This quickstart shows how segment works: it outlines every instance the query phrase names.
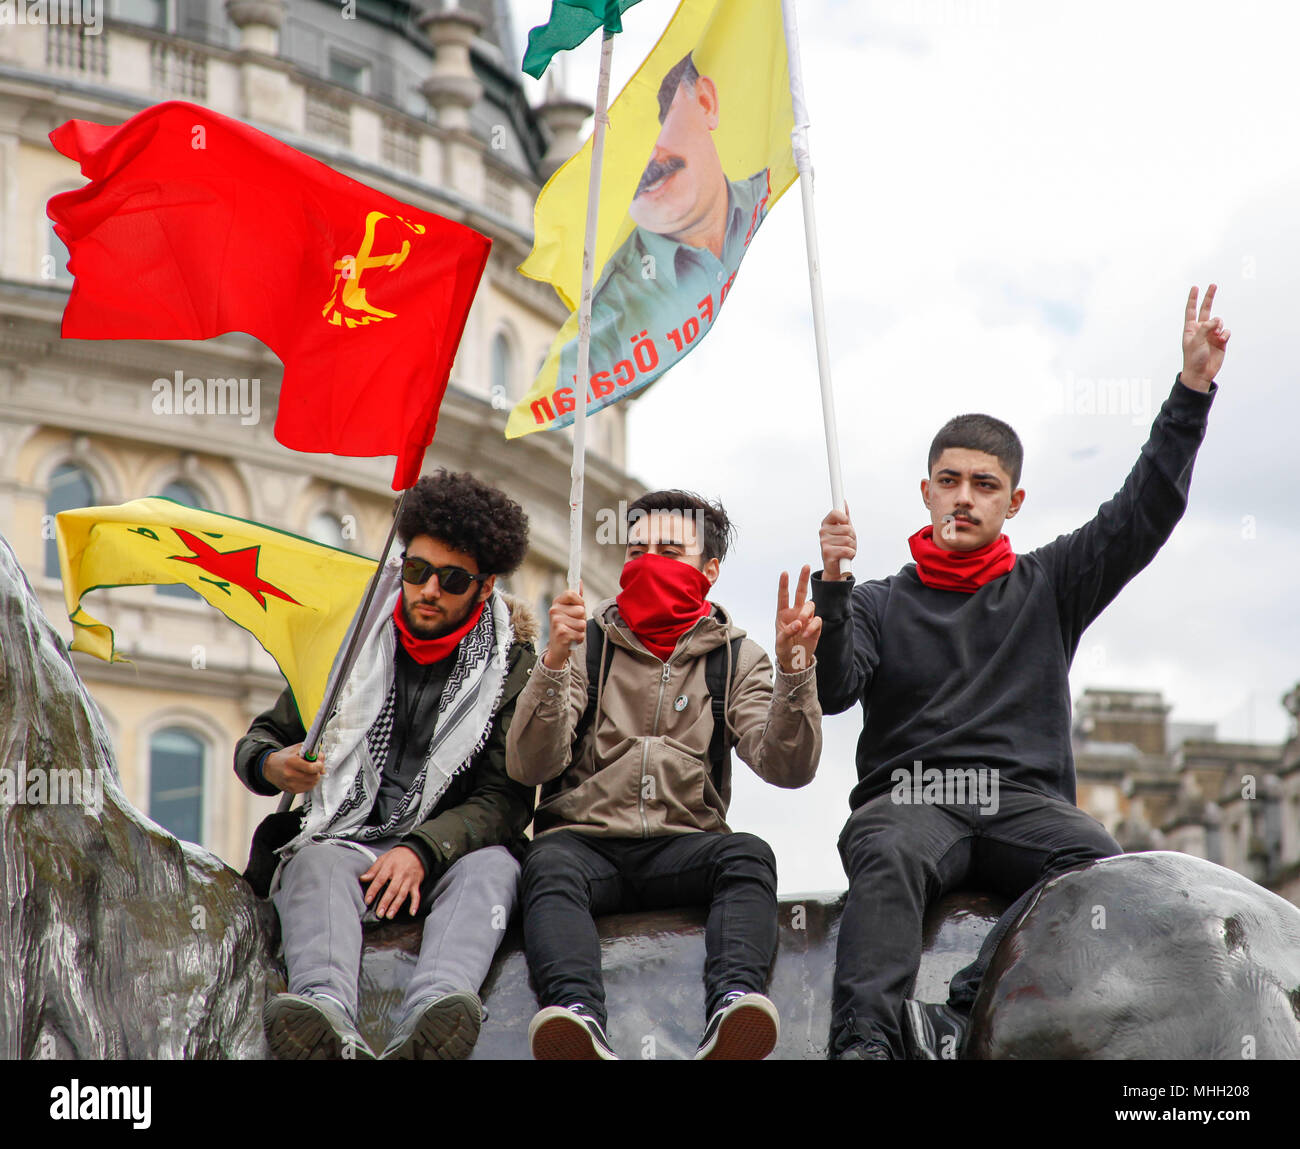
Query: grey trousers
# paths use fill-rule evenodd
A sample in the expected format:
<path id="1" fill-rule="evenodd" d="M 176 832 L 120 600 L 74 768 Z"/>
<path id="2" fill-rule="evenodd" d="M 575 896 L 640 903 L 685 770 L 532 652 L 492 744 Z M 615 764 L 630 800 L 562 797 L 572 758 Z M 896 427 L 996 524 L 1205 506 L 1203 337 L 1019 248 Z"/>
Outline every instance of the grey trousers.
<path id="1" fill-rule="evenodd" d="M 351 844 L 334 842 L 308 844 L 285 864 L 273 901 L 279 914 L 290 993 L 320 992 L 336 998 L 356 1019 L 363 922 L 377 921 L 373 908 L 365 905 L 361 878 L 375 858 L 401 842 L 395 839 L 366 843 L 366 852 Z M 520 866 L 506 848 L 492 845 L 467 854 L 450 866 L 420 906 L 417 914 L 427 914 L 419 957 L 398 1016 L 424 1000 L 459 991 L 478 993 L 515 907 Z"/>

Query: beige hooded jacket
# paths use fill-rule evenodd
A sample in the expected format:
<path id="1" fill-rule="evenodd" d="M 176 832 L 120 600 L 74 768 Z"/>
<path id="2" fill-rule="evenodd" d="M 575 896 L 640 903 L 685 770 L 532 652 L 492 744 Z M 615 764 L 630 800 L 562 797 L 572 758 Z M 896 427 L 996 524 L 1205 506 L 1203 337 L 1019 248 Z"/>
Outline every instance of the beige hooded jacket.
<path id="1" fill-rule="evenodd" d="M 705 679 L 706 656 L 712 649 L 744 635 L 719 605 L 682 635 L 667 663 L 650 653 L 632 633 L 611 597 L 596 608 L 595 617 L 606 633 L 604 656 L 610 667 L 598 694 L 595 719 L 575 754 L 571 742 L 588 697 L 585 643 L 575 648 L 560 671 L 549 670 L 539 657 L 519 698 L 507 739 L 506 764 L 510 777 L 527 785 L 546 785 L 535 818 L 535 836 L 563 828 L 612 837 L 650 837 L 693 831 L 729 831 L 725 818 L 730 798 L 729 771 L 718 789 L 710 777 L 708 749 L 714 723 Z M 816 693 L 815 663 L 794 675 L 774 670 L 766 653 L 754 641 L 743 639 L 736 668 L 730 667 L 725 711 L 731 745 L 761 778 L 777 786 L 795 789 L 813 780 L 821 747 L 821 712 Z"/>

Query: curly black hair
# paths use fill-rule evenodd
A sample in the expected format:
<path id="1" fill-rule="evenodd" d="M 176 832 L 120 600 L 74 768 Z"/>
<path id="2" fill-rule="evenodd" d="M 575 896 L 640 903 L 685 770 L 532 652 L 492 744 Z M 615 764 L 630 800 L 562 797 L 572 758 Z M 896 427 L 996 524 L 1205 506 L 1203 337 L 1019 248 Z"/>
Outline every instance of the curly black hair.
<path id="1" fill-rule="evenodd" d="M 528 519 L 521 506 L 496 488 L 482 482 L 469 473 L 452 473 L 441 467 L 435 474 L 422 476 L 407 494 L 397 521 L 397 533 L 404 546 L 419 535 L 428 535 L 449 547 L 473 557 L 481 573 L 507 576 L 519 568 L 528 550 Z"/>

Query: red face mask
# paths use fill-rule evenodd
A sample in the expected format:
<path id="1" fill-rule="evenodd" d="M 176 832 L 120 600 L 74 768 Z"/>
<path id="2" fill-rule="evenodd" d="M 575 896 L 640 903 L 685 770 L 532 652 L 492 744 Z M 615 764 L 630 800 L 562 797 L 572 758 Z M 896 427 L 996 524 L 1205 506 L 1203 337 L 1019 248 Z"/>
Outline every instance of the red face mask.
<path id="1" fill-rule="evenodd" d="M 621 614 L 637 637 L 652 652 L 664 662 L 670 657 L 681 635 L 712 609 L 705 599 L 712 585 L 704 574 L 689 563 L 648 552 L 626 563 L 620 579 L 622 590 L 616 600 Z"/>
<path id="2" fill-rule="evenodd" d="M 918 576 L 927 587 L 973 593 L 990 581 L 1007 573 L 1014 567 L 1016 556 L 1012 550 L 1008 536 L 1001 534 L 992 542 L 968 552 L 943 550 L 933 540 L 933 525 L 928 525 L 909 538 L 908 542 L 917 566 Z"/>
<path id="3" fill-rule="evenodd" d="M 485 604 L 481 601 L 471 610 L 465 622 L 452 631 L 437 638 L 421 638 L 410 631 L 403 613 L 403 599 L 400 593 L 393 613 L 401 643 L 414 660 L 421 665 L 428 665 L 448 657 L 460 642 L 479 621 Z"/>

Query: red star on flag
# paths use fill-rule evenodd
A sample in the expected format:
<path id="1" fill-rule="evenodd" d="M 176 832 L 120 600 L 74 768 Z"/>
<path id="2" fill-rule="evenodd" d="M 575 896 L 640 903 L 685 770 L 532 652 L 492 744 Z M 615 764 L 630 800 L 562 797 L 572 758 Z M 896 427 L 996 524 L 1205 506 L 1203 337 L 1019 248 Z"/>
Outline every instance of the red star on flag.
<path id="1" fill-rule="evenodd" d="M 237 585 L 248 592 L 265 611 L 266 607 L 265 593 L 297 605 L 297 600 L 257 575 L 257 569 L 260 546 L 252 546 L 230 552 L 221 552 L 192 533 L 179 528 L 173 528 L 178 537 L 195 553 L 191 555 L 174 555 L 169 558 L 192 564 L 213 575 L 220 581 Z"/>

